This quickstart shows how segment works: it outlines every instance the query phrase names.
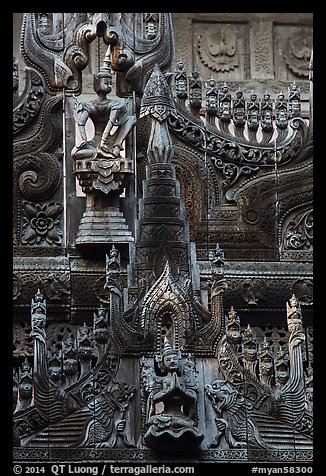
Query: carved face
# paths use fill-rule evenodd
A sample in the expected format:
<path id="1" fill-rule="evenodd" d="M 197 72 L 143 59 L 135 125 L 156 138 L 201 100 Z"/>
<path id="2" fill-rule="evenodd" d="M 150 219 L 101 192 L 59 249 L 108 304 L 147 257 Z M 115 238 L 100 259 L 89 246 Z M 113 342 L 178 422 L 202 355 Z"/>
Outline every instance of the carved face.
<path id="1" fill-rule="evenodd" d="M 289 377 L 289 374 L 286 366 L 281 366 L 283 367 L 279 367 L 276 372 L 276 378 L 280 383 L 285 384 Z"/>
<path id="2" fill-rule="evenodd" d="M 65 360 L 63 366 L 65 375 L 75 375 L 78 369 L 78 363 L 76 359 L 69 359 Z"/>
<path id="3" fill-rule="evenodd" d="M 263 371 L 267 374 L 271 374 L 273 369 L 273 361 L 270 356 L 266 356 L 261 359 L 260 364 Z"/>
<path id="4" fill-rule="evenodd" d="M 94 335 L 95 339 L 99 344 L 103 344 L 107 343 L 109 335 L 109 333 L 108 329 L 102 328 L 100 328 L 95 330 Z"/>
<path id="5" fill-rule="evenodd" d="M 228 342 L 235 344 L 240 343 L 241 341 L 241 336 L 239 327 L 236 325 L 231 325 L 228 327 L 227 334 L 227 338 Z"/>
<path id="6" fill-rule="evenodd" d="M 215 407 L 217 411 L 222 411 L 229 403 L 232 392 L 234 392 L 232 388 L 226 382 L 222 380 L 217 379 L 212 382 L 211 386 L 210 384 L 205 386 L 206 392 L 210 399 L 215 403 Z"/>
<path id="7" fill-rule="evenodd" d="M 252 360 L 256 358 L 257 354 L 257 345 L 254 343 L 256 342 L 249 341 L 249 342 L 245 344 L 243 349 L 244 351 L 245 357 L 250 360 Z"/>
<path id="8" fill-rule="evenodd" d="M 56 382 L 60 380 L 61 376 L 61 367 L 54 366 L 50 366 L 48 371 L 49 373 L 49 377 Z"/>
<path id="9" fill-rule="evenodd" d="M 163 360 L 163 364 L 166 369 L 169 370 L 177 370 L 179 363 L 178 353 L 170 353 L 166 355 L 165 355 Z"/>
<path id="10" fill-rule="evenodd" d="M 99 76 L 94 76 L 94 89 L 96 93 L 99 93 L 108 94 L 111 92 L 112 88 L 112 80 L 110 76 L 111 75 L 101 75 Z"/>

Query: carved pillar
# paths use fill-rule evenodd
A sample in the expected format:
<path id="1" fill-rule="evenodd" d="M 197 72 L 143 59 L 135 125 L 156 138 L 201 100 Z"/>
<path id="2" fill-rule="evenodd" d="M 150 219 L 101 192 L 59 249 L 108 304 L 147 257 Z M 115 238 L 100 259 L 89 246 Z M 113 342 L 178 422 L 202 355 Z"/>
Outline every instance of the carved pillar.
<path id="1" fill-rule="evenodd" d="M 199 75 L 199 72 L 195 70 L 195 71 L 192 72 L 192 75 L 189 81 L 189 94 L 190 110 L 193 115 L 198 116 L 199 116 L 199 112 L 202 106 L 202 81 Z"/>
<path id="2" fill-rule="evenodd" d="M 218 92 L 217 83 L 215 79 L 214 78 L 210 78 L 208 82 L 205 84 L 206 96 L 206 105 L 207 117 L 207 121 L 211 126 L 216 127 L 215 120 L 217 115 L 218 109 Z"/>
<path id="3" fill-rule="evenodd" d="M 216 322 L 218 326 L 219 330 L 224 330 L 225 321 L 224 317 L 223 308 L 223 302 L 222 295 L 227 288 L 227 284 L 224 277 L 224 253 L 217 242 L 212 262 L 212 277 L 213 281 L 211 289 L 211 306 L 212 320 Z"/>
<path id="4" fill-rule="evenodd" d="M 228 127 L 231 121 L 231 93 L 229 92 L 229 88 L 225 82 L 219 94 L 219 123 L 220 127 L 223 132 L 228 133 L 229 131 Z"/>
<path id="5" fill-rule="evenodd" d="M 188 97 L 188 84 L 187 73 L 183 62 L 179 61 L 177 64 L 177 68 L 174 72 L 174 81 L 176 93 L 179 105 L 182 107 L 185 107 L 185 102 Z"/>
<path id="6" fill-rule="evenodd" d="M 122 314 L 123 309 L 122 296 L 122 291 L 120 281 L 120 254 L 113 244 L 109 255 L 106 255 L 106 278 L 104 288 L 109 291 L 110 298 L 109 321 L 111 325 L 115 328 L 115 325 L 118 324 Z"/>

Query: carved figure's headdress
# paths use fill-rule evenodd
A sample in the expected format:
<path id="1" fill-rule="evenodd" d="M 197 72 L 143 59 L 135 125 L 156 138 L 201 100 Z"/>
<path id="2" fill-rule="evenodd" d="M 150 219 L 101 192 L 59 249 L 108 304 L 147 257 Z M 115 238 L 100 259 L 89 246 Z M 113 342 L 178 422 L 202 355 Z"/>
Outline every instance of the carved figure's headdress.
<path id="1" fill-rule="evenodd" d="M 98 73 L 93 75 L 94 81 L 94 90 L 96 91 L 98 87 L 100 78 L 107 77 L 108 77 L 112 80 L 112 74 L 110 56 L 110 52 L 108 47 L 103 62 Z"/>

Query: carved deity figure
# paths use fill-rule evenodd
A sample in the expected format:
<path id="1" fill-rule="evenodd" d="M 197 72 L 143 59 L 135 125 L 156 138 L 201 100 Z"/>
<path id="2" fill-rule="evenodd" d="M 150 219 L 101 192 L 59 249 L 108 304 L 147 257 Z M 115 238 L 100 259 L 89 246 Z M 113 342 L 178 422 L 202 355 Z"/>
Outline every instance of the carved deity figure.
<path id="1" fill-rule="evenodd" d="M 257 362 L 258 348 L 258 344 L 251 328 L 249 324 L 245 330 L 244 329 L 242 346 L 243 354 L 243 364 L 245 368 L 255 375 L 255 371 Z"/>
<path id="2" fill-rule="evenodd" d="M 278 95 L 277 99 L 275 103 L 275 116 L 277 128 L 284 129 L 287 127 L 288 121 L 287 104 L 287 100 L 285 97 L 284 93 L 281 91 Z"/>
<path id="3" fill-rule="evenodd" d="M 300 116 L 301 110 L 301 94 L 300 89 L 295 81 L 293 81 L 293 82 L 288 89 L 288 93 L 289 113 L 290 117 L 296 117 Z"/>
<path id="4" fill-rule="evenodd" d="M 268 131 L 273 129 L 273 124 L 272 101 L 270 97 L 270 94 L 266 91 L 261 102 L 262 127 L 263 130 Z"/>
<path id="5" fill-rule="evenodd" d="M 252 130 L 254 130 L 258 129 L 260 116 L 259 115 L 260 106 L 258 101 L 257 100 L 257 95 L 253 90 L 250 96 L 250 100 L 247 102 L 248 124 L 248 128 Z"/>
<path id="6" fill-rule="evenodd" d="M 188 96 L 187 91 L 187 73 L 183 62 L 182 61 L 178 61 L 177 65 L 177 69 L 174 72 L 174 78 L 177 97 L 180 99 L 187 99 Z"/>
<path id="7" fill-rule="evenodd" d="M 75 159 L 84 158 L 110 158 L 115 159 L 121 157 L 120 153 L 123 148 L 123 143 L 127 136 L 134 126 L 136 122 L 135 116 L 129 114 L 125 105 L 122 101 L 114 100 L 106 97 L 112 90 L 112 78 L 111 67 L 108 53 L 107 53 L 99 72 L 94 75 L 94 90 L 97 94 L 97 98 L 89 102 L 83 103 L 76 102 L 75 113 L 75 119 L 78 125 L 82 142 L 72 150 L 72 155 Z M 86 131 L 86 122 L 91 119 L 95 128 L 95 134 L 94 139 L 88 141 Z M 115 127 L 115 132 L 111 133 Z"/>
<path id="8" fill-rule="evenodd" d="M 44 331 L 46 320 L 46 302 L 44 298 L 43 300 L 43 295 L 39 289 L 36 294 L 34 298 L 32 298 L 31 309 L 31 317 L 32 331 L 37 330 Z"/>
<path id="9" fill-rule="evenodd" d="M 207 84 L 206 85 L 206 102 L 207 112 L 212 115 L 216 115 L 217 114 L 218 102 L 218 90 L 216 81 L 214 78 L 210 78 Z"/>
<path id="10" fill-rule="evenodd" d="M 48 351 L 48 373 L 49 377 L 52 381 L 53 382 L 58 385 L 61 385 L 62 381 L 62 350 L 57 348 L 56 344 L 53 344 L 49 350 Z"/>
<path id="11" fill-rule="evenodd" d="M 200 109 L 201 108 L 202 98 L 202 80 L 200 79 L 199 72 L 195 70 L 195 71 L 192 72 L 192 75 L 189 81 L 189 85 L 190 103 L 192 107 L 196 109 Z"/>
<path id="12" fill-rule="evenodd" d="M 108 314 L 101 303 L 98 308 L 98 313 L 93 313 L 93 326 L 94 338 L 98 345 L 105 345 L 108 341 L 109 336 L 109 332 L 108 328 L 109 320 Z"/>
<path id="13" fill-rule="evenodd" d="M 220 117 L 222 121 L 226 122 L 230 122 L 231 118 L 231 95 L 229 91 L 229 88 L 225 82 L 219 94 L 219 107 Z"/>
<path id="14" fill-rule="evenodd" d="M 274 366 L 273 357 L 271 349 L 266 337 L 265 337 L 259 348 L 259 369 L 260 381 L 267 386 L 271 386 L 272 378 L 273 378 Z"/>
<path id="15" fill-rule="evenodd" d="M 301 306 L 299 301 L 294 294 L 293 294 L 289 301 L 289 302 L 286 303 L 287 319 L 288 328 L 289 332 L 293 333 L 297 331 L 302 331 L 302 319 Z"/>
<path id="16" fill-rule="evenodd" d="M 226 337 L 228 342 L 231 344 L 239 344 L 241 343 L 240 322 L 239 316 L 237 314 L 232 305 L 231 308 L 229 312 L 228 311 L 227 322 Z"/>
<path id="17" fill-rule="evenodd" d="M 245 100 L 243 96 L 243 93 L 239 88 L 236 92 L 236 96 L 234 100 L 233 101 L 233 116 L 234 124 L 238 127 L 244 127 L 246 119 L 245 106 Z"/>
<path id="18" fill-rule="evenodd" d="M 276 358 L 275 363 L 275 379 L 277 387 L 280 388 L 284 385 L 285 385 L 289 378 L 289 368 L 288 357 L 281 349 L 280 351 Z"/>
<path id="19" fill-rule="evenodd" d="M 143 369 L 142 382 L 146 382 L 146 386 L 148 397 L 147 425 L 148 429 L 144 437 L 145 444 L 155 449 L 170 449 L 175 450 L 198 446 L 203 439 L 203 435 L 199 433 L 195 420 L 195 414 L 197 398 L 196 384 L 194 378 L 194 371 L 192 359 L 188 358 L 182 370 L 180 363 L 180 352 L 172 348 L 166 338 L 162 354 L 157 358 L 162 375 L 156 375 L 153 369 L 150 376 L 148 366 L 143 365 Z"/>
<path id="20" fill-rule="evenodd" d="M 19 391 L 20 409 L 25 409 L 29 407 L 31 403 L 33 390 L 32 369 L 26 357 L 20 368 L 19 370 L 19 385 L 18 387 Z"/>

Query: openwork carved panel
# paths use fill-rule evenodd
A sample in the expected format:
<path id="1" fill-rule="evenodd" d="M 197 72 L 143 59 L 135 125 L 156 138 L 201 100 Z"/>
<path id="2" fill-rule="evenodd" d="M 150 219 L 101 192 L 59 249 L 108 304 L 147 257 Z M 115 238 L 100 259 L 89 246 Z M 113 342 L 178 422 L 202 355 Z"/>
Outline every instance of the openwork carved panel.
<path id="1" fill-rule="evenodd" d="M 120 462 L 144 463 L 291 462 L 312 460 L 313 415 L 313 334 L 312 326 L 313 284 L 310 257 L 313 248 L 312 181 L 312 126 L 302 115 L 312 80 L 309 29 L 292 24 L 286 35 L 279 14 L 254 14 L 248 19 L 241 14 L 216 14 L 211 19 L 202 14 L 177 14 L 177 24 L 189 28 L 184 38 L 173 34 L 172 13 L 24 13 L 21 33 L 21 59 L 27 64 L 25 86 L 19 89 L 18 61 L 13 59 L 14 152 L 13 157 L 14 186 L 13 361 L 13 429 L 15 462 Z M 179 37 L 185 58 L 173 58 L 175 39 Z M 304 64 L 309 56 L 309 80 L 305 80 Z M 86 131 L 89 119 L 94 123 L 93 138 Z M 266 46 L 278 44 L 277 57 Z M 276 79 L 277 67 L 287 73 Z M 284 92 L 277 87 L 284 81 Z"/>

